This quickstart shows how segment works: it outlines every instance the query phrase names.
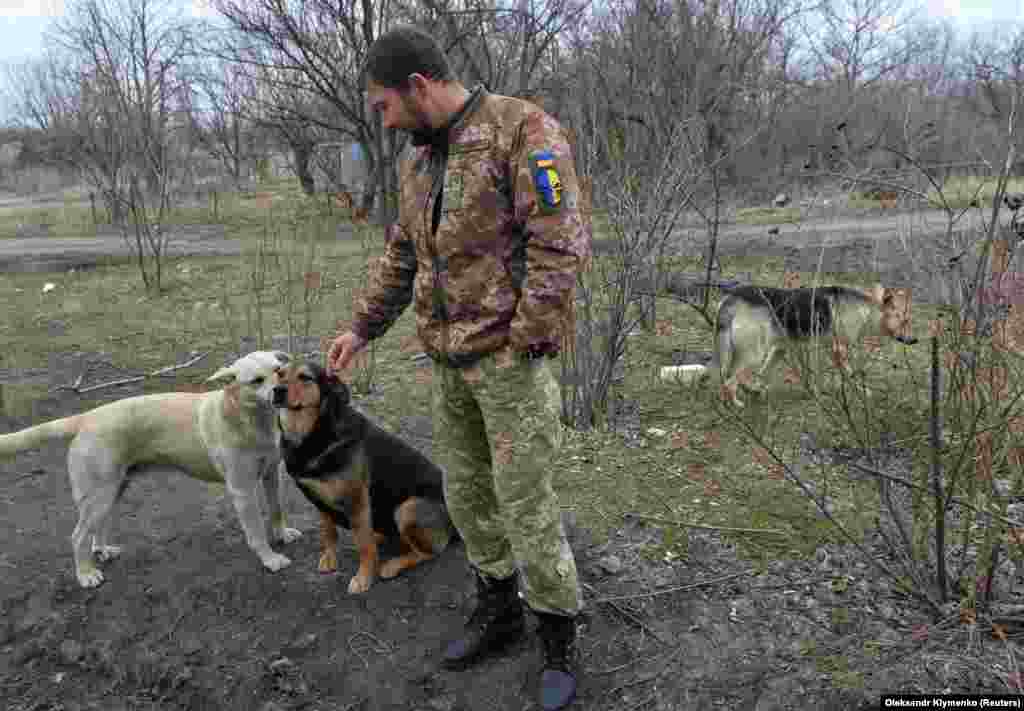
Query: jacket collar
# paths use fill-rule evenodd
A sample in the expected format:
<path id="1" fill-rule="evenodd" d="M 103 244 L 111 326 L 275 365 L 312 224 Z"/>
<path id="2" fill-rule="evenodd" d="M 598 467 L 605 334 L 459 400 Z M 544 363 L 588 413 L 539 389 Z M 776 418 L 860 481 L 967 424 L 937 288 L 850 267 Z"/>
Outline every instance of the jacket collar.
<path id="1" fill-rule="evenodd" d="M 482 84 L 478 84 L 470 92 L 470 97 L 443 128 L 426 131 L 412 131 L 411 140 L 413 147 L 429 146 L 433 149 L 446 152 L 453 132 L 470 116 L 474 113 L 476 109 L 488 93 Z"/>

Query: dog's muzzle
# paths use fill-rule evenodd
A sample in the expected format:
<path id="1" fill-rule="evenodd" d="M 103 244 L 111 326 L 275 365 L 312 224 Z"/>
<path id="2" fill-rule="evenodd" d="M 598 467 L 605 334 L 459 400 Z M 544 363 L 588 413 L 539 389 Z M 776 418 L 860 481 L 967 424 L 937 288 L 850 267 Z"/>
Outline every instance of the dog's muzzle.
<path id="1" fill-rule="evenodd" d="M 905 336 L 894 336 L 895 340 L 905 345 L 914 345 L 918 342 L 917 338 Z"/>
<path id="2" fill-rule="evenodd" d="M 287 407 L 287 386 L 283 385 L 274 386 L 272 393 L 272 406 L 279 408 L 283 408 Z"/>

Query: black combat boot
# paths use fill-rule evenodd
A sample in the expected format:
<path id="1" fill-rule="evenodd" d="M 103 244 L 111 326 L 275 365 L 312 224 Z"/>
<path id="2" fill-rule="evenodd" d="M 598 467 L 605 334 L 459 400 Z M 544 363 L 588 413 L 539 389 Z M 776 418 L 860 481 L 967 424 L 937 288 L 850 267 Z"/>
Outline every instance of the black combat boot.
<path id="1" fill-rule="evenodd" d="M 537 631 L 542 643 L 544 660 L 539 689 L 540 704 L 544 711 L 555 711 L 568 705 L 574 699 L 577 683 L 575 672 L 576 662 L 575 642 L 576 638 L 576 619 L 572 617 L 535 611 L 539 623 Z"/>
<path id="2" fill-rule="evenodd" d="M 487 653 L 500 650 L 521 637 L 525 627 L 523 607 L 518 595 L 516 574 L 504 579 L 491 579 L 477 572 L 476 578 L 477 592 L 476 608 L 466 624 L 461 636 L 448 644 L 443 652 L 442 666 L 449 669 L 461 669 Z"/>

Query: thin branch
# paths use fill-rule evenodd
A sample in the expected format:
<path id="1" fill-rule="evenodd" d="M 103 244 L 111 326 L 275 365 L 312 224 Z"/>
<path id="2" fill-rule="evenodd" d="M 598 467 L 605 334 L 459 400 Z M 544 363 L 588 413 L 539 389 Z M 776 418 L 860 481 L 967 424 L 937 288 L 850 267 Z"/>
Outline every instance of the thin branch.
<path id="1" fill-rule="evenodd" d="M 78 394 L 83 394 L 89 392 L 114 386 L 133 383 L 142 381 L 147 378 L 161 376 L 190 366 L 207 356 L 210 352 L 203 352 L 186 362 L 179 364 L 163 368 L 148 374 L 118 380 L 95 385 L 84 388 L 79 388 L 85 374 L 81 375 L 74 385 L 66 385 L 58 386 L 49 390 L 50 394 L 61 390 L 70 390 Z"/>

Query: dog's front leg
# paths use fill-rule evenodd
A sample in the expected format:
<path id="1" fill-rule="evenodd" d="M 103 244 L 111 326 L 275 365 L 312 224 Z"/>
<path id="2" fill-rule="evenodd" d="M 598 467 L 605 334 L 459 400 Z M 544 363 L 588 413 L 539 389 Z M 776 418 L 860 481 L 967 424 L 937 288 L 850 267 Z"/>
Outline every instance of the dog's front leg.
<path id="1" fill-rule="evenodd" d="M 721 395 L 722 399 L 733 404 L 736 408 L 745 408 L 745 403 L 738 397 L 739 385 L 738 381 L 735 377 L 731 377 L 724 382 L 721 387 Z"/>
<path id="2" fill-rule="evenodd" d="M 846 378 L 852 381 L 855 375 L 855 372 L 850 362 L 849 351 L 849 340 L 838 336 L 833 339 L 832 353 L 833 363 L 836 368 L 842 371 Z M 866 381 L 862 380 L 861 384 L 866 392 L 871 390 Z"/>
<path id="3" fill-rule="evenodd" d="M 351 516 L 353 536 L 359 552 L 359 566 L 356 576 L 351 579 L 348 589 L 349 593 L 356 594 L 366 592 L 372 584 L 377 574 L 379 563 L 379 554 L 377 544 L 377 539 L 372 528 L 368 486 L 364 484 L 354 492 L 351 500 L 352 512 Z"/>
<path id="4" fill-rule="evenodd" d="M 267 532 L 260 508 L 259 499 L 255 485 L 245 488 L 239 488 L 228 483 L 228 493 L 232 500 L 246 537 L 247 544 L 257 555 L 266 568 L 275 572 L 288 566 L 291 562 L 289 558 L 272 550 L 267 539 Z"/>
<path id="5" fill-rule="evenodd" d="M 286 517 L 281 507 L 279 483 L 280 478 L 287 474 L 284 462 L 272 459 L 263 466 L 263 482 L 270 520 L 271 534 L 271 542 L 289 544 L 301 538 L 302 534 L 299 530 L 286 526 Z"/>
<path id="6" fill-rule="evenodd" d="M 833 364 L 837 369 L 841 369 L 847 376 L 853 376 L 853 369 L 849 362 L 849 346 L 847 341 L 840 337 L 834 337 L 832 344 L 832 354 Z"/>
<path id="7" fill-rule="evenodd" d="M 336 520 L 333 515 L 320 511 L 320 541 L 321 553 L 318 564 L 318 571 L 323 574 L 335 573 L 337 569 L 337 544 L 338 540 Z"/>

